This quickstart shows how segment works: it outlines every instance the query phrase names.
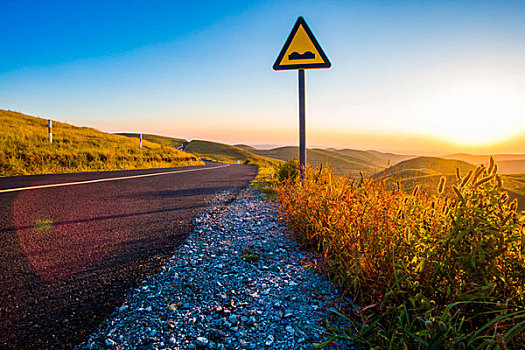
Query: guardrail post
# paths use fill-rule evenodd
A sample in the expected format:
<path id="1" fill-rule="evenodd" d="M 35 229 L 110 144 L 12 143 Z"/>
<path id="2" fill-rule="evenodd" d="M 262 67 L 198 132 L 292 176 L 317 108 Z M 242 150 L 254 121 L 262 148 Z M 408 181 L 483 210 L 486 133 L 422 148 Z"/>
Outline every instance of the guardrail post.
<path id="1" fill-rule="evenodd" d="M 48 137 L 49 143 L 52 143 L 52 122 L 49 118 L 48 123 Z"/>

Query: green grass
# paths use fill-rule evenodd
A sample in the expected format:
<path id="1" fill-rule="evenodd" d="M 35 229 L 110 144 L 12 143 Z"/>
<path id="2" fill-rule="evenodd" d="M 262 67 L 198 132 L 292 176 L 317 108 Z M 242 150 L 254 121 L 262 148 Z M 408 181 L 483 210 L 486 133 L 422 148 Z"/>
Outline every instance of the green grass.
<path id="1" fill-rule="evenodd" d="M 144 140 L 142 149 L 140 149 L 138 140 L 123 136 L 105 133 L 91 128 L 78 127 L 64 123 L 53 121 L 53 144 L 48 142 L 47 120 L 10 111 L 0 110 L 0 127 L 2 131 L 0 135 L 0 176 L 6 176 L 87 171 L 117 170 L 167 167 L 204 164 L 195 155 L 188 153 L 182 153 L 172 147 Z"/>

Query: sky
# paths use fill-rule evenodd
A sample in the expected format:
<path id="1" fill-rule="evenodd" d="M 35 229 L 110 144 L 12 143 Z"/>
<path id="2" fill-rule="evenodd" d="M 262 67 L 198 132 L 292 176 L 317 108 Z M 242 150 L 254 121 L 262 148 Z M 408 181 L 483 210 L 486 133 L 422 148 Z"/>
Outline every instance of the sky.
<path id="1" fill-rule="evenodd" d="M 297 71 L 274 71 L 272 67 L 297 18 L 302 15 L 333 65 L 330 69 L 306 70 L 306 126 L 308 146 L 367 149 L 400 153 L 439 155 L 461 152 L 476 153 L 525 153 L 525 1 L 282 1 L 49 1 L 0 0 L 0 108 L 111 132 L 151 133 L 189 139 L 204 139 L 232 144 L 269 145 L 298 145 Z"/>

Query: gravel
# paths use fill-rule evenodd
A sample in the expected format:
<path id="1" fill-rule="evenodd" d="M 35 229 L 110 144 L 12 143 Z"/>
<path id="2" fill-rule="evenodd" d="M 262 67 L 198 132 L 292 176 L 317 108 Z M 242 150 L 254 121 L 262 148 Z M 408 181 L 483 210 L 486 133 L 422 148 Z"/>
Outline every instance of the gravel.
<path id="1" fill-rule="evenodd" d="M 256 191 L 246 189 L 237 194 L 224 192 L 216 202 L 232 197 L 228 205 L 214 204 L 194 219 L 194 229 L 186 241 L 168 261 L 160 273 L 145 280 L 140 287 L 130 293 L 125 303 L 116 310 L 87 341 L 79 345 L 77 349 L 312 349 L 312 344 L 323 343 L 326 320 L 333 324 L 338 322 L 329 309 L 341 302 L 341 297 L 327 279 L 306 265 L 309 255 L 298 247 L 278 218 L 275 204 L 266 200 Z M 353 349 L 354 345 L 349 342 L 340 341 L 326 348 Z"/>

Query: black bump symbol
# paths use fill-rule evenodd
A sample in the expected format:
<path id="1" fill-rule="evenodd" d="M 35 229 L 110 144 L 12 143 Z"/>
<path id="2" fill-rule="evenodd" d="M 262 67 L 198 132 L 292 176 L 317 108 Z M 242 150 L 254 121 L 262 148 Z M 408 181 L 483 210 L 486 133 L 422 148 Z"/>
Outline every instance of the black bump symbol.
<path id="1" fill-rule="evenodd" d="M 289 55 L 288 58 L 290 60 L 312 59 L 316 58 L 314 53 L 310 51 L 307 51 L 302 54 L 297 53 L 299 52 L 294 52 Z"/>

